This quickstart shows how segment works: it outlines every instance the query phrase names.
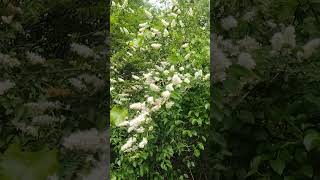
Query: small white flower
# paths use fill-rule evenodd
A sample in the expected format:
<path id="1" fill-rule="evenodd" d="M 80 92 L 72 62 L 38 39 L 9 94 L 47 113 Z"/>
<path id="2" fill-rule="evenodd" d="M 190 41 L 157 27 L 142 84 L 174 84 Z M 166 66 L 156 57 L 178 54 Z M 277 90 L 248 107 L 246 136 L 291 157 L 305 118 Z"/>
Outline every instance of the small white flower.
<path id="1" fill-rule="evenodd" d="M 153 43 L 155 44 L 151 44 L 151 47 L 155 49 L 160 49 L 162 45 L 157 43 Z"/>
<path id="2" fill-rule="evenodd" d="M 129 106 L 130 109 L 141 110 L 145 109 L 145 103 L 143 103 L 137 102 L 139 103 L 134 103 Z"/>
<path id="3" fill-rule="evenodd" d="M 139 143 L 138 147 L 139 145 L 139 148 L 144 148 L 145 146 L 148 142 L 146 138 L 142 138 L 144 139 Z"/>
<path id="4" fill-rule="evenodd" d="M 7 92 L 7 91 L 15 86 L 15 83 L 10 81 L 11 80 L 7 80 L 3 81 L 0 81 L 0 95 L 2 95 Z"/>
<path id="5" fill-rule="evenodd" d="M 124 121 L 122 122 L 117 125 L 118 127 L 129 126 L 129 121 Z"/>
<path id="6" fill-rule="evenodd" d="M 121 78 L 118 78 L 119 83 L 120 82 L 124 82 L 125 81 Z"/>
<path id="7" fill-rule="evenodd" d="M 190 7 L 187 13 L 189 16 L 193 16 L 194 12 L 193 14 L 193 9 L 191 8 Z"/>
<path id="8" fill-rule="evenodd" d="M 174 28 L 176 25 L 177 24 L 175 19 L 173 19 L 171 23 L 171 27 Z"/>
<path id="9" fill-rule="evenodd" d="M 140 29 L 141 28 L 145 28 L 148 27 L 148 22 L 144 22 L 146 23 L 139 24 Z"/>
<path id="10" fill-rule="evenodd" d="M 173 84 L 171 82 L 170 84 L 166 85 L 166 90 L 170 91 L 174 91 Z"/>
<path id="11" fill-rule="evenodd" d="M 167 90 L 163 92 L 162 91 L 161 96 L 165 98 L 169 98 L 171 94 L 170 91 Z"/>
<path id="12" fill-rule="evenodd" d="M 12 22 L 13 18 L 12 14 L 11 16 L 1 16 L 2 21 L 6 23 L 6 24 L 10 24 Z"/>
<path id="13" fill-rule="evenodd" d="M 233 28 L 237 27 L 238 23 L 236 19 L 232 16 L 228 16 L 228 17 L 222 19 L 221 21 L 221 25 L 223 29 L 228 30 L 232 29 Z"/>
<path id="14" fill-rule="evenodd" d="M 138 76 L 134 75 L 132 75 L 132 78 L 136 80 L 139 80 L 140 78 Z"/>
<path id="15" fill-rule="evenodd" d="M 189 53 L 183 58 L 186 60 L 188 60 L 190 58 L 191 54 Z"/>
<path id="16" fill-rule="evenodd" d="M 169 23 L 166 21 L 162 19 L 161 18 L 161 22 L 165 27 L 169 26 Z"/>
<path id="17" fill-rule="evenodd" d="M 189 45 L 189 43 L 186 43 L 181 46 L 183 48 L 187 48 Z"/>
<path id="18" fill-rule="evenodd" d="M 171 12 L 173 13 L 171 13 L 167 16 L 175 17 L 175 19 L 178 15 L 178 14 Z"/>
<path id="19" fill-rule="evenodd" d="M 131 148 L 134 143 L 136 142 L 136 138 L 132 137 L 130 137 L 126 143 L 121 147 L 121 151 L 125 151 L 130 148 Z"/>
<path id="20" fill-rule="evenodd" d="M 168 75 L 170 72 L 168 70 L 164 70 L 166 71 L 163 71 L 164 75 Z"/>
<path id="21" fill-rule="evenodd" d="M 190 80 L 187 78 L 186 79 L 185 77 L 184 82 L 188 84 L 190 83 Z"/>
<path id="22" fill-rule="evenodd" d="M 320 38 L 315 38 L 317 39 L 313 39 L 306 43 L 303 47 L 304 52 L 304 56 L 305 58 L 309 58 L 316 50 L 316 49 L 320 47 Z"/>
<path id="23" fill-rule="evenodd" d="M 164 29 L 163 36 L 165 37 L 169 36 L 169 33 L 167 29 Z"/>
<path id="24" fill-rule="evenodd" d="M 176 73 L 172 78 L 172 83 L 175 85 L 181 84 L 182 82 L 182 81 L 178 75 Z"/>
<path id="25" fill-rule="evenodd" d="M 238 64 L 245 67 L 249 69 L 253 69 L 256 65 L 255 61 L 253 60 L 251 55 L 248 53 L 241 53 L 238 58 Z"/>
<path id="26" fill-rule="evenodd" d="M 156 92 L 160 91 L 160 88 L 156 85 L 152 83 L 151 85 L 150 83 L 150 88 L 151 90 Z"/>
<path id="27" fill-rule="evenodd" d="M 179 23 L 182 28 L 186 26 L 185 25 L 180 19 Z"/>
<path id="28" fill-rule="evenodd" d="M 203 75 L 203 74 L 202 70 L 200 70 L 195 73 L 195 78 L 197 79 Z"/>
<path id="29" fill-rule="evenodd" d="M 204 80 L 206 80 L 210 79 L 210 74 L 209 73 L 205 75 Z"/>
<path id="30" fill-rule="evenodd" d="M 43 64 L 45 63 L 45 59 L 39 55 L 31 52 L 27 52 L 26 55 L 28 59 L 29 59 L 32 64 Z"/>
<path id="31" fill-rule="evenodd" d="M 175 68 L 173 64 L 170 68 L 170 71 L 173 72 L 175 71 Z"/>
<path id="32" fill-rule="evenodd" d="M 171 102 L 167 102 L 165 105 L 166 109 L 170 109 L 174 104 L 174 102 L 170 101 Z"/>
<path id="33" fill-rule="evenodd" d="M 139 128 L 135 130 L 137 131 L 135 132 L 140 133 L 142 133 L 146 130 L 142 127 Z"/>
<path id="34" fill-rule="evenodd" d="M 148 96 L 147 101 L 149 104 L 153 104 L 154 102 L 154 98 L 153 97 L 149 97 Z"/>
<path id="35" fill-rule="evenodd" d="M 152 13 L 147 10 L 144 10 L 145 14 L 147 17 L 147 18 L 152 19 L 153 17 Z"/>
<path id="36" fill-rule="evenodd" d="M 93 50 L 88 47 L 87 46 L 75 43 L 72 43 L 71 46 L 71 51 L 75 52 L 79 55 L 86 58 L 91 57 L 93 57 L 95 53 L 94 52 Z"/>
<path id="37" fill-rule="evenodd" d="M 184 71 L 185 70 L 184 67 L 180 67 L 179 69 L 180 71 Z"/>

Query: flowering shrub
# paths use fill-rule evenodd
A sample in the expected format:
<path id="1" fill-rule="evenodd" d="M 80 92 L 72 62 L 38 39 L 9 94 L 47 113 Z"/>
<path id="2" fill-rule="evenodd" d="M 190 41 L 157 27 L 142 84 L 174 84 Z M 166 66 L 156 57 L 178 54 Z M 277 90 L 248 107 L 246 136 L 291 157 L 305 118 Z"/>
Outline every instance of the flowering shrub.
<path id="1" fill-rule="evenodd" d="M 211 48 L 213 85 L 211 91 L 212 124 L 202 161 L 206 163 L 199 168 L 198 176 L 206 176 L 211 179 L 319 179 L 319 167 L 316 162 L 319 158 L 319 134 L 320 130 L 316 120 L 319 116 L 320 109 L 318 101 L 319 95 L 319 60 L 320 54 L 319 47 L 319 3 L 307 0 L 271 1 L 223 1 L 217 0 L 212 2 L 211 16 L 213 48 Z"/>
<path id="2" fill-rule="evenodd" d="M 108 169 L 106 164 L 108 151 L 107 136 L 107 102 L 102 100 L 106 98 L 105 67 L 106 63 L 104 59 L 105 53 L 106 13 L 109 6 L 103 1 L 77 2 L 60 0 L 54 1 L 36 1 L 32 0 L 18 1 L 9 1 L 5 0 L 0 3 L 0 98 L 0 179 L 6 180 L 17 179 L 29 180 L 60 179 L 106 179 Z"/>
<path id="3" fill-rule="evenodd" d="M 155 179 L 167 178 L 172 179 L 182 179 L 190 177 L 195 166 L 206 141 L 206 130 L 210 126 L 209 115 L 209 90 L 210 86 L 209 61 L 209 34 L 207 1 L 203 1 L 195 3 L 170 1 L 169 7 L 159 8 L 153 8 L 147 3 L 138 2 L 120 1 L 113 1 L 111 17 L 111 37 L 114 37 L 112 48 L 111 84 L 112 104 L 111 116 L 112 134 L 111 138 L 112 150 L 112 161 L 111 171 L 113 179 L 136 179 L 140 178 Z M 130 21 L 130 16 L 134 16 L 134 21 Z M 198 32 L 194 29 L 202 25 Z"/>

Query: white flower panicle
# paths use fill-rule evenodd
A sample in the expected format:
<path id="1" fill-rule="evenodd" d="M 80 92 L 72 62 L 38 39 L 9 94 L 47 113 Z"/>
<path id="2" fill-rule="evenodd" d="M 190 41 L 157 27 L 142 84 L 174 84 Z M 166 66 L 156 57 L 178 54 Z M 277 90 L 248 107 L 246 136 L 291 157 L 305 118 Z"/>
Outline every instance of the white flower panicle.
<path id="1" fill-rule="evenodd" d="M 174 85 L 178 85 L 182 83 L 182 81 L 178 75 L 177 74 L 173 74 L 175 75 L 172 77 L 172 82 Z"/>
<path id="2" fill-rule="evenodd" d="M 160 89 L 157 85 L 153 84 L 150 84 L 150 88 L 151 90 L 156 92 L 160 91 Z"/>
<path id="3" fill-rule="evenodd" d="M 169 26 L 170 23 L 166 21 L 163 19 L 161 19 L 161 23 L 166 27 Z"/>
<path id="4" fill-rule="evenodd" d="M 77 150 L 89 152 L 96 152 L 102 148 L 103 148 L 104 144 L 103 145 L 104 137 L 95 129 L 92 129 L 88 130 L 75 132 L 71 134 L 63 139 L 63 146 L 68 149 L 73 150 Z"/>
<path id="5" fill-rule="evenodd" d="M 137 140 L 135 137 L 130 137 L 125 144 L 121 147 L 121 151 L 125 151 L 125 152 L 129 150 L 130 150 L 130 149 L 132 146 Z"/>
<path id="6" fill-rule="evenodd" d="M 26 55 L 29 60 L 32 64 L 43 64 L 45 63 L 45 59 L 39 55 L 32 52 L 27 52 Z"/>
<path id="7" fill-rule="evenodd" d="M 236 19 L 232 16 L 228 16 L 228 17 L 222 19 L 221 21 L 221 25 L 223 29 L 228 30 L 229 30 L 238 26 L 238 23 Z"/>
<path id="8" fill-rule="evenodd" d="M 16 84 L 15 83 L 10 81 L 11 80 L 7 80 L 3 81 L 0 81 L 0 95 L 3 95 L 4 94 L 9 90 L 14 87 L 15 87 Z"/>
<path id="9" fill-rule="evenodd" d="M 318 49 L 319 51 L 320 43 L 320 38 L 315 38 L 317 39 L 313 39 L 306 43 L 303 47 L 304 53 L 304 57 L 307 58 L 311 57 L 314 52 Z"/>
<path id="10" fill-rule="evenodd" d="M 160 49 L 162 45 L 157 43 L 153 43 L 155 44 L 151 44 L 151 47 L 155 49 Z"/>
<path id="11" fill-rule="evenodd" d="M 145 103 L 143 103 L 137 102 L 139 103 L 134 103 L 129 106 L 130 109 L 141 110 L 145 109 L 146 108 Z"/>
<path id="12" fill-rule="evenodd" d="M 147 17 L 147 18 L 152 19 L 153 17 L 152 13 L 147 10 L 144 10 L 145 14 Z"/>
<path id="13" fill-rule="evenodd" d="M 71 51 L 75 52 L 79 55 L 85 58 L 92 57 L 95 55 L 94 51 L 88 47 L 84 45 L 75 43 L 72 43 L 70 47 L 71 47 Z"/>
<path id="14" fill-rule="evenodd" d="M 148 142 L 147 138 L 143 138 L 141 142 L 140 142 L 138 146 L 140 147 L 138 148 L 144 148 L 145 146 Z"/>
<path id="15" fill-rule="evenodd" d="M 161 96 L 165 98 L 165 99 L 169 98 L 171 94 L 170 91 L 166 90 L 167 91 L 162 92 Z"/>
<path id="16" fill-rule="evenodd" d="M 252 54 L 246 53 L 241 53 L 238 58 L 238 64 L 249 69 L 251 69 L 255 68 L 256 64 L 251 55 Z"/>
<path id="17" fill-rule="evenodd" d="M 66 119 L 65 118 L 64 116 L 58 117 L 47 115 L 39 115 L 41 116 L 36 116 L 32 118 L 32 123 L 38 125 L 46 125 L 44 126 L 50 125 L 57 122 L 62 122 Z"/>
<path id="18" fill-rule="evenodd" d="M 8 55 L 0 53 L 0 65 L 7 67 L 11 67 L 9 68 L 20 66 L 21 63 L 15 58 L 13 58 Z"/>

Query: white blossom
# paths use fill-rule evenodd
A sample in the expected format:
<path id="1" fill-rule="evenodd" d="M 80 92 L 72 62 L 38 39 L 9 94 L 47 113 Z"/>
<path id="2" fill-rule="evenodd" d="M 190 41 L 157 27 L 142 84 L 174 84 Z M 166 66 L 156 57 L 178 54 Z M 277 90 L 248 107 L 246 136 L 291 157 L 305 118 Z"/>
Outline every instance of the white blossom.
<path id="1" fill-rule="evenodd" d="M 0 65 L 12 68 L 13 67 L 21 66 L 20 65 L 21 63 L 15 58 L 13 58 L 8 55 L 0 53 Z"/>
<path id="2" fill-rule="evenodd" d="M 164 29 L 163 36 L 165 37 L 169 36 L 169 33 L 167 29 Z"/>
<path id="3" fill-rule="evenodd" d="M 75 52 L 79 55 L 85 58 L 92 57 L 93 57 L 95 53 L 94 52 L 93 50 L 88 47 L 87 46 L 75 43 L 72 43 L 71 46 L 71 51 Z"/>
<path id="4" fill-rule="evenodd" d="M 222 19 L 221 21 L 221 25 L 223 29 L 228 30 L 232 29 L 233 28 L 237 27 L 238 23 L 236 19 L 232 16 L 228 16 L 228 17 Z"/>
<path id="5" fill-rule="evenodd" d="M 15 83 L 10 81 L 11 80 L 7 80 L 3 81 L 0 81 L 0 95 L 2 95 L 6 93 L 7 91 L 15 86 Z"/>
<path id="6" fill-rule="evenodd" d="M 148 96 L 147 101 L 149 104 L 153 104 L 154 102 L 154 98 L 153 97 L 149 97 Z"/>
<path id="7" fill-rule="evenodd" d="M 125 151 L 132 147 L 132 145 L 136 142 L 136 138 L 134 137 L 130 137 L 125 144 L 121 147 L 121 151 Z"/>
<path id="8" fill-rule="evenodd" d="M 27 52 L 26 55 L 28 59 L 29 59 L 32 64 L 43 64 L 45 63 L 45 59 L 39 55 L 31 52 Z"/>
<path id="9" fill-rule="evenodd" d="M 186 60 L 188 60 L 190 58 L 191 54 L 189 53 L 183 58 Z"/>
<path id="10" fill-rule="evenodd" d="M 177 24 L 175 19 L 173 19 L 171 23 L 171 27 L 174 28 L 176 25 Z"/>
<path id="11" fill-rule="evenodd" d="M 171 82 L 170 84 L 166 85 L 166 90 L 170 91 L 174 91 L 173 84 Z"/>
<path id="12" fill-rule="evenodd" d="M 153 17 L 153 15 L 151 14 L 152 13 L 147 10 L 144 10 L 145 14 L 147 17 L 147 18 L 152 19 Z"/>
<path id="13" fill-rule="evenodd" d="M 166 27 L 169 26 L 169 23 L 163 19 L 161 19 L 161 23 Z"/>
<path id="14" fill-rule="evenodd" d="M 318 48 L 319 50 L 320 44 L 320 38 L 315 38 L 317 39 L 313 39 L 306 43 L 303 47 L 304 52 L 304 56 L 305 58 L 309 58 Z"/>
<path id="15" fill-rule="evenodd" d="M 150 88 L 151 90 L 156 92 L 160 91 L 160 88 L 156 85 L 152 83 L 151 85 L 150 83 Z"/>
<path id="16" fill-rule="evenodd" d="M 145 103 L 143 103 L 137 102 L 139 103 L 134 103 L 129 106 L 130 109 L 141 110 L 145 109 Z"/>
<path id="17" fill-rule="evenodd" d="M 160 49 L 162 45 L 157 43 L 153 43 L 155 44 L 151 44 L 151 47 L 155 49 Z"/>
<path id="18" fill-rule="evenodd" d="M 169 98 L 171 94 L 170 91 L 167 90 L 163 92 L 162 91 L 161 96 L 165 98 Z"/>
<path id="19" fill-rule="evenodd" d="M 170 101 L 171 102 L 167 102 L 165 105 L 166 109 L 170 109 L 174 104 L 174 102 Z"/>
<path id="20" fill-rule="evenodd" d="M 249 69 L 253 69 L 256 65 L 256 64 L 252 57 L 249 53 L 241 53 L 238 58 L 238 64 L 245 67 Z"/>
<path id="21" fill-rule="evenodd" d="M 144 148 L 145 146 L 148 142 L 147 138 L 143 138 L 143 140 L 139 143 L 138 147 L 139 145 L 139 148 Z"/>
<path id="22" fill-rule="evenodd" d="M 91 130 L 87 130 L 75 132 L 71 134 L 63 139 L 63 146 L 68 149 L 75 150 L 79 150 L 95 152 L 103 147 L 103 139 L 104 137 L 100 135 L 96 129 L 89 129 Z"/>
<path id="23" fill-rule="evenodd" d="M 172 82 L 174 85 L 178 85 L 182 83 L 182 81 L 178 75 L 176 73 L 172 78 Z"/>

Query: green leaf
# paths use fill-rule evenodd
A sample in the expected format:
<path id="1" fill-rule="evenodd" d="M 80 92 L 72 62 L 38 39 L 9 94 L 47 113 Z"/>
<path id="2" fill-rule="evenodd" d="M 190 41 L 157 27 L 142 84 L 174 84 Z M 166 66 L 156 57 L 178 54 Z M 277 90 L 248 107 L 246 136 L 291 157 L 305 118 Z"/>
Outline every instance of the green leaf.
<path id="1" fill-rule="evenodd" d="M 114 107 L 114 109 L 113 107 L 110 113 L 110 122 L 111 126 L 115 126 L 119 124 L 124 121 L 128 114 L 128 110 L 127 109 L 123 109 L 118 107 Z"/>
<path id="2" fill-rule="evenodd" d="M 313 176 L 313 167 L 309 165 L 304 165 L 306 166 L 303 166 L 301 170 L 303 174 L 309 178 L 312 178 Z"/>
<path id="3" fill-rule="evenodd" d="M 306 149 L 309 151 L 316 147 L 319 147 L 320 145 L 320 133 L 314 130 L 312 130 L 307 133 L 307 134 L 304 138 L 303 143 Z"/>
<path id="4" fill-rule="evenodd" d="M 276 160 L 271 160 L 270 163 L 272 169 L 280 175 L 282 174 L 285 167 L 285 161 L 278 159 Z"/>
<path id="5" fill-rule="evenodd" d="M 35 152 L 22 151 L 18 145 L 12 143 L 4 153 L 1 157 L 0 166 L 0 180 L 42 180 L 47 178 L 47 177 L 56 173 L 58 169 L 58 165 L 57 150 L 43 150 Z"/>

